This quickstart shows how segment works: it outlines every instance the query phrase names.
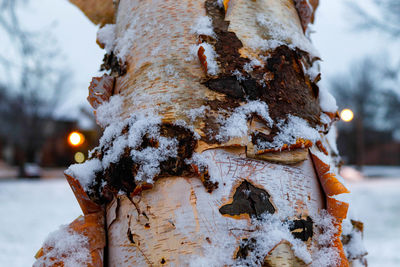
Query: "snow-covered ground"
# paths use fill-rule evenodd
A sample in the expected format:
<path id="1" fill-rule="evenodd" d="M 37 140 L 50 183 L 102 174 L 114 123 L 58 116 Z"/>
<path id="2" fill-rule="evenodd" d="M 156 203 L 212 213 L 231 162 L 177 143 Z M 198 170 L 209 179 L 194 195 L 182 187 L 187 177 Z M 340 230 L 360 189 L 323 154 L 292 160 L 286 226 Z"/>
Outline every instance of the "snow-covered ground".
<path id="1" fill-rule="evenodd" d="M 389 178 L 381 179 L 378 178 L 374 179 L 367 179 L 361 182 L 349 184 L 350 189 L 352 192 L 352 198 L 351 209 L 356 218 L 364 222 L 365 230 L 364 236 L 365 244 L 369 254 L 368 259 L 370 267 L 380 266 L 385 267 L 396 267 L 400 266 L 400 255 L 399 251 L 400 243 L 400 178 Z"/>
<path id="2" fill-rule="evenodd" d="M 81 214 L 79 207 L 68 184 L 65 179 L 53 179 L 51 180 L 16 180 L 0 181 L 0 266 L 9 267 L 24 267 L 31 266 L 34 260 L 34 256 L 41 246 L 48 233 L 57 229 L 62 224 L 66 224 L 72 221 Z"/>
<path id="3" fill-rule="evenodd" d="M 35 181 L 25 180 L 16 180 L 0 181 L 0 266 L 21 267 L 31 266 L 34 259 L 33 257 L 48 233 L 57 229 L 59 225 L 69 223 L 81 214 L 79 207 L 66 181 L 62 179 L 40 180 Z M 356 217 L 365 222 L 365 241 L 369 254 L 369 266 L 374 266 L 396 267 L 400 266 L 400 254 L 398 250 L 400 243 L 400 178 L 395 179 L 371 179 L 349 185 L 353 194 L 352 210 Z"/>

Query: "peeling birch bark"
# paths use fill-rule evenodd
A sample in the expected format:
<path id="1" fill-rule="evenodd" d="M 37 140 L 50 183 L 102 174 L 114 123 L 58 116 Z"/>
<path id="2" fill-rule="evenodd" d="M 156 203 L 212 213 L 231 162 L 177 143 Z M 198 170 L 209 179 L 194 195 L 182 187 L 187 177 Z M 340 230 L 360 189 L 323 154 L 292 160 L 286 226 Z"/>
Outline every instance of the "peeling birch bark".
<path id="1" fill-rule="evenodd" d="M 227 255 L 234 258 L 242 239 L 252 237 L 257 229 L 252 223 L 251 217 L 258 212 L 244 205 L 240 214 L 221 214 L 221 208 L 233 202 L 233 196 L 242 182 L 246 181 L 255 187 L 264 190 L 270 194 L 270 201 L 275 208 L 274 213 L 286 213 L 288 208 L 294 214 L 300 214 L 304 216 L 317 213 L 324 208 L 324 198 L 310 159 L 295 167 L 280 165 L 249 159 L 244 154 L 238 155 L 221 149 L 205 151 L 206 156 L 215 160 L 213 166 L 209 166 L 212 171 L 212 176 L 217 177 L 221 181 L 218 189 L 211 194 L 207 193 L 199 179 L 184 177 L 174 177 L 162 178 L 156 181 L 153 188 L 145 191 L 131 200 L 123 195 L 118 196 L 118 205 L 109 204 L 110 216 L 106 221 L 112 221 L 112 225 L 108 227 L 109 239 L 109 263 L 113 266 L 159 266 L 163 259 L 168 266 L 192 266 L 191 262 L 213 256 L 205 254 L 204 247 L 209 247 L 218 250 L 226 242 L 231 246 L 221 253 L 221 257 Z M 220 260 L 214 258 L 211 264 L 222 264 Z M 314 246 L 309 239 L 308 246 Z M 111 219 L 115 214 L 119 214 L 115 219 Z M 280 175 L 279 179 L 276 178 L 276 173 Z"/>
<path id="2" fill-rule="evenodd" d="M 99 145 L 91 153 L 91 158 L 81 166 L 71 166 L 67 172 L 70 181 L 79 181 L 85 192 L 76 195 L 86 213 L 99 205 L 106 215 L 105 231 L 107 236 L 105 266 L 350 266 L 341 239 L 342 221 L 346 218 L 348 203 L 339 201 L 335 196 L 348 192 L 337 174 L 337 151 L 328 134 L 337 116 L 335 107 L 320 105 L 324 92 L 319 89 L 318 55 L 307 35 L 307 26 L 313 19 L 318 0 L 232 0 L 228 1 L 200 0 L 189 1 L 159 0 L 146 1 L 130 0 L 114 1 L 113 8 L 107 0 L 97 1 L 93 8 L 76 3 L 95 23 L 116 22 L 102 28 L 97 41 L 107 51 L 102 68 L 108 71 L 108 75 L 92 79 L 88 100 L 96 110 L 97 121 L 105 129 Z M 96 18 L 103 13 L 104 21 Z M 351 259 L 362 259 L 363 255 Z"/>

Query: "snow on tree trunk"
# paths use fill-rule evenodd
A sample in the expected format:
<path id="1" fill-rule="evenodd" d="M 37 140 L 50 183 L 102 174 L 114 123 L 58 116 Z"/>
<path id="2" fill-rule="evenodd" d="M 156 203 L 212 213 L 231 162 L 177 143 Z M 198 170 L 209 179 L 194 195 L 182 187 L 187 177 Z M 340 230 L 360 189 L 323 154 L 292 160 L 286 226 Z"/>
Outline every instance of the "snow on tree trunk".
<path id="1" fill-rule="evenodd" d="M 195 0 L 191 1 L 159 0 L 146 1 L 130 0 L 114 1 L 114 17 L 109 17 L 110 0 L 93 0 L 86 3 L 75 1 L 94 23 L 115 22 L 104 26 L 98 32 L 98 42 L 106 51 L 102 68 L 108 74 L 94 78 L 90 87 L 88 100 L 95 109 L 97 121 L 105 129 L 102 138 L 85 163 L 71 166 L 66 173 L 85 214 L 98 213 L 98 205 L 105 212 L 106 238 L 104 265 L 112 266 L 349 266 L 349 260 L 363 260 L 364 252 L 353 253 L 341 244 L 342 222 L 346 217 L 348 205 L 337 196 L 349 192 L 338 175 L 338 157 L 332 125 L 337 118 L 336 103 L 330 94 L 319 86 L 319 56 L 308 38 L 307 25 L 313 21 L 317 0 Z M 359 228 L 351 226 L 346 229 L 348 245 Z"/>

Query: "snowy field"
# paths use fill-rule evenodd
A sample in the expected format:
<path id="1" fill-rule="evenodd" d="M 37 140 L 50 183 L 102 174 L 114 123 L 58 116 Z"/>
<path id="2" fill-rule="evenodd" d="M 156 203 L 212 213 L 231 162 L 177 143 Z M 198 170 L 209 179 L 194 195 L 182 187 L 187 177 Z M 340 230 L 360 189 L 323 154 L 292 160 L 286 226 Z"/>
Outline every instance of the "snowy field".
<path id="1" fill-rule="evenodd" d="M 65 179 L 42 180 L 18 180 L 0 181 L 0 266 L 9 267 L 25 267 L 32 266 L 36 252 L 40 249 L 42 243 L 48 233 L 57 229 L 59 225 L 68 223 L 72 221 L 81 214 L 80 209 L 68 184 Z"/>
<path id="2" fill-rule="evenodd" d="M 34 260 L 34 256 L 49 232 L 57 229 L 59 225 L 69 223 L 80 215 L 80 209 L 65 179 L 55 179 L 53 180 L 39 180 L 35 181 L 25 180 L 16 180 L 0 181 L 0 266 L 19 267 L 31 266 Z M 365 222 L 365 243 L 369 252 L 369 266 L 375 266 L 396 267 L 400 266 L 400 255 L 398 251 L 400 244 L 400 179 L 373 179 L 362 182 L 350 184 L 353 194 L 352 210 L 355 216 Z"/>

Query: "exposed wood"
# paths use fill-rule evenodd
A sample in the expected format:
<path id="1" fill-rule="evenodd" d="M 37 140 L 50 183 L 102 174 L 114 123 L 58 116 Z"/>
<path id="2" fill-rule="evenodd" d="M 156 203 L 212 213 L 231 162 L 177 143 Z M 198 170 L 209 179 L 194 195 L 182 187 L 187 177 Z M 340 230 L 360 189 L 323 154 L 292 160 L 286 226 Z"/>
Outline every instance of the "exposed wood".
<path id="1" fill-rule="evenodd" d="M 277 244 L 276 246 L 273 250 L 269 252 L 265 259 L 265 261 L 263 267 L 302 267 L 307 266 L 303 261 L 295 256 L 290 243 L 284 240 Z"/>

